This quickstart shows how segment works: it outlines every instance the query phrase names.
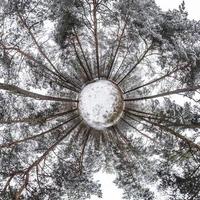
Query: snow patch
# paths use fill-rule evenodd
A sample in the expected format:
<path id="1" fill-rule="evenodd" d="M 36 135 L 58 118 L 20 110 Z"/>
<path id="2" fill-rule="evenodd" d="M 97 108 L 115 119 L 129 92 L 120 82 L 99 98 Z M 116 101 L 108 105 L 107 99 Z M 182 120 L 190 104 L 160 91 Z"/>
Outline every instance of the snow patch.
<path id="1" fill-rule="evenodd" d="M 98 130 L 102 130 L 113 125 L 119 120 L 122 115 L 124 107 L 123 97 L 122 94 L 121 90 L 117 85 L 110 81 L 106 80 L 100 80 L 93 82 L 85 86 L 82 90 L 79 97 L 79 106 L 78 104 L 80 114 L 84 120 L 89 126 Z"/>

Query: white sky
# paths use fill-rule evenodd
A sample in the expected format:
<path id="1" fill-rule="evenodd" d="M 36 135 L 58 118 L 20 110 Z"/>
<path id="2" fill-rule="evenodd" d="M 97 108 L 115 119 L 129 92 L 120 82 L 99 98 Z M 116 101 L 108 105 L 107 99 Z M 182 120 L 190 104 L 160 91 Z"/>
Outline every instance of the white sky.
<path id="1" fill-rule="evenodd" d="M 192 19 L 194 19 L 199 20 L 200 18 L 200 0 L 185 0 L 186 10 L 187 10 L 189 14 L 189 18 Z M 178 8 L 178 7 L 182 2 L 182 0 L 155 0 L 156 3 L 164 10 L 172 9 L 174 8 Z"/>
<path id="2" fill-rule="evenodd" d="M 100 181 L 102 185 L 103 197 L 101 200 L 118 200 L 122 200 L 122 190 L 116 187 L 112 182 L 114 179 L 114 175 L 110 175 L 99 173 L 95 178 Z M 187 11 L 189 15 L 187 16 L 191 19 L 200 20 L 200 0 L 185 0 L 186 8 Z M 158 5 L 164 10 L 172 9 L 177 8 L 181 4 L 182 0 L 155 0 Z M 93 197 L 89 200 L 100 200 L 100 199 L 101 198 Z M 159 198 L 159 200 L 165 200 L 160 198 Z"/>

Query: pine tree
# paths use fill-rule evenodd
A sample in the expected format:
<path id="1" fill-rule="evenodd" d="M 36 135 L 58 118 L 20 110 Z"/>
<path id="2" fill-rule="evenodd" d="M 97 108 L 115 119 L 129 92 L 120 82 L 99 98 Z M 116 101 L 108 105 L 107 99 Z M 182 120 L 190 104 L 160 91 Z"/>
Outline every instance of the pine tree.
<path id="1" fill-rule="evenodd" d="M 198 96 L 200 87 L 199 78 L 199 55 L 200 23 L 196 21 L 187 19 L 187 6 L 183 1 L 179 8 L 164 12 L 157 6 L 153 0 L 72 0 L 9 0 L 0 2 L 0 183 L 0 199 L 10 200 L 47 199 L 61 199 L 66 198 L 76 200 L 89 199 L 93 194 L 102 197 L 102 193 L 99 182 L 94 180 L 95 174 L 102 170 L 116 174 L 115 184 L 124 190 L 123 199 L 145 200 L 156 199 L 152 186 L 157 186 L 158 192 L 165 190 L 169 191 L 167 197 L 172 200 L 185 199 L 200 199 L 199 172 L 199 153 L 200 149 L 199 138 L 200 121 Z M 119 120 L 105 129 L 95 129 L 86 122 L 80 112 L 79 105 L 80 94 L 84 87 L 99 80 L 107 80 L 119 88 L 122 94 L 124 108 Z"/>

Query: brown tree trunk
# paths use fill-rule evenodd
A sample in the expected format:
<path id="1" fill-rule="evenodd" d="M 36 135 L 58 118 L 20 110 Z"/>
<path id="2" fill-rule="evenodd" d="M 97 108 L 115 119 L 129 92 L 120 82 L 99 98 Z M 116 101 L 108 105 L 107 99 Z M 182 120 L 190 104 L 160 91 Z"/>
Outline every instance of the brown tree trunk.
<path id="1" fill-rule="evenodd" d="M 25 90 L 13 85 L 9 84 L 0 83 L 0 89 L 9 91 L 14 94 L 16 94 L 22 96 L 28 97 L 39 100 L 46 100 L 53 101 L 70 102 L 78 102 L 78 100 L 69 99 L 65 98 L 57 97 L 48 96 L 39 94 Z"/>
<path id="2" fill-rule="evenodd" d="M 177 89 L 173 91 L 166 92 L 155 95 L 142 97 L 136 98 L 125 99 L 124 101 L 133 101 L 146 100 L 155 98 L 167 96 L 175 94 L 177 94 L 185 92 L 190 92 L 195 91 L 199 89 L 200 89 L 200 85 L 198 85 L 196 86 L 190 87 L 181 89 Z"/>

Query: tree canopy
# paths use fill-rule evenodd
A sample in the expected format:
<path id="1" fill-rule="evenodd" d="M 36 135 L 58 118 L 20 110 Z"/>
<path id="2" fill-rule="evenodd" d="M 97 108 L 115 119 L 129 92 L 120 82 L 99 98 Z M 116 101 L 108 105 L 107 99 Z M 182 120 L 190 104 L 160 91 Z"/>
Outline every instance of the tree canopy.
<path id="1" fill-rule="evenodd" d="M 95 195 L 102 198 L 101 184 L 94 179 L 95 174 L 102 170 L 116 175 L 115 184 L 124 191 L 123 198 L 129 200 L 155 200 L 157 194 L 161 194 L 172 200 L 200 200 L 200 135 L 200 94 L 200 22 L 188 19 L 184 0 L 177 10 L 162 11 L 153 0 L 2 0 L 0 4 L 0 198 L 6 200 L 27 200 L 62 199 L 83 200 Z M 79 95 L 84 86 L 97 80 L 109 80 L 121 88 L 125 105 L 122 116 L 118 122 L 109 128 L 98 130 L 89 126 L 82 118 L 78 109 Z"/>

